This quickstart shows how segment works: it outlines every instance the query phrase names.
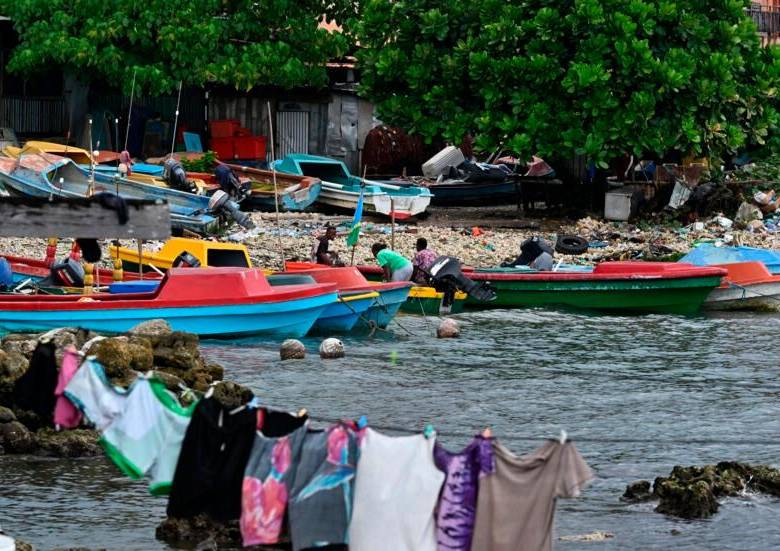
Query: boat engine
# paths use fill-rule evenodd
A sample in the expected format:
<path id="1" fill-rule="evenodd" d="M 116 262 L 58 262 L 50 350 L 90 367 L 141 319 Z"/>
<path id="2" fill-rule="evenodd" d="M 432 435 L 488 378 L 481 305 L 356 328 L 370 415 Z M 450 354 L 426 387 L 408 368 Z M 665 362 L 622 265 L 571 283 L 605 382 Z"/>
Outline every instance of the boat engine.
<path id="1" fill-rule="evenodd" d="M 186 251 L 184 251 L 174 259 L 172 263 L 172 267 L 179 268 L 197 268 L 201 266 L 201 263 L 197 257 Z"/>
<path id="2" fill-rule="evenodd" d="M 185 170 L 181 163 L 173 158 L 169 158 L 164 163 L 164 172 L 163 177 L 167 184 L 173 189 L 190 193 L 197 194 L 198 190 L 194 183 L 187 179 Z"/>
<path id="3" fill-rule="evenodd" d="M 83 287 L 85 274 L 84 269 L 80 262 L 71 257 L 68 257 L 60 262 L 53 264 L 50 269 L 50 274 L 38 284 L 42 286 L 56 286 Z"/>
<path id="4" fill-rule="evenodd" d="M 466 277 L 461 270 L 461 263 L 456 257 L 442 256 L 436 259 L 429 271 L 430 277 L 434 287 L 445 295 L 442 305 L 446 307 L 451 306 L 456 291 L 462 291 L 479 301 L 488 302 L 496 299 L 496 293 L 487 282 L 476 282 Z"/>
<path id="5" fill-rule="evenodd" d="M 231 198 L 228 194 L 221 190 L 216 190 L 209 200 L 209 210 L 213 213 L 219 214 L 223 212 L 233 219 L 240 225 L 246 229 L 250 229 L 256 227 L 252 221 L 250 216 L 240 210 L 240 206 L 234 201 Z"/>

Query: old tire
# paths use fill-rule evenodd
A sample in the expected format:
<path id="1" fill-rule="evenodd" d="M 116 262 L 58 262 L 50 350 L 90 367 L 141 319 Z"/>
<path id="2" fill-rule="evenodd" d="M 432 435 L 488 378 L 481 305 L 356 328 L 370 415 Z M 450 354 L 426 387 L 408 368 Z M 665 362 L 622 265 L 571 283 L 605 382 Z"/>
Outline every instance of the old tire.
<path id="1" fill-rule="evenodd" d="M 589 244 L 587 240 L 581 237 L 573 235 L 560 235 L 557 240 L 555 247 L 555 251 L 561 254 L 572 255 L 579 255 L 588 251 Z"/>

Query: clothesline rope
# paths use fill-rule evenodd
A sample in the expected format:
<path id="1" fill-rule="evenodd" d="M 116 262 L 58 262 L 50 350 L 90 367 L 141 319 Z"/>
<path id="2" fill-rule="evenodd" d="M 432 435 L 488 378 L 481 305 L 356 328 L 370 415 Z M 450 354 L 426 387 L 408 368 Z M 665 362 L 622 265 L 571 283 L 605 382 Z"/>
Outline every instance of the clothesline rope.
<path id="1" fill-rule="evenodd" d="M 689 439 L 665 439 L 649 438 L 645 439 L 627 438 L 576 437 L 569 439 L 576 442 L 615 444 L 621 443 L 629 444 L 680 445 L 708 445 L 761 446 L 780 446 L 780 441 L 765 439 L 719 439 L 711 438 Z M 381 431 L 392 432 L 414 435 L 422 433 L 422 429 L 411 429 L 399 426 L 374 424 L 369 421 L 368 427 Z M 536 436 L 518 435 L 496 436 L 500 440 L 510 442 L 537 442 L 552 438 L 554 434 L 546 436 Z M 436 430 L 437 436 L 456 438 L 471 438 L 480 431 L 470 432 L 462 432 L 442 430 Z M 309 416 L 311 420 L 327 423 L 336 423 L 347 417 L 339 419 L 314 416 Z"/>

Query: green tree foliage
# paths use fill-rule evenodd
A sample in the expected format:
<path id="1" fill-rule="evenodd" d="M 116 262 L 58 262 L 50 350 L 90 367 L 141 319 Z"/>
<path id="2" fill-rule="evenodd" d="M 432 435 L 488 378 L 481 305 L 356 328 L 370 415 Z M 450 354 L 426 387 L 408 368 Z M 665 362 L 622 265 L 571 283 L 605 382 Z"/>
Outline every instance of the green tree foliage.
<path id="1" fill-rule="evenodd" d="M 324 62 L 346 53 L 348 44 L 344 36 L 318 29 L 318 22 L 323 14 L 341 7 L 323 0 L 146 0 L 0 0 L 0 13 L 11 17 L 22 42 L 15 50 L 9 65 L 11 70 L 27 73 L 52 65 L 62 66 L 91 79 L 101 79 L 129 89 L 134 71 L 139 86 L 151 93 L 169 92 L 176 88 L 180 80 L 189 85 L 224 84 L 247 90 L 259 85 L 287 86 L 323 86 L 328 82 Z"/>
<path id="2" fill-rule="evenodd" d="M 623 154 L 658 155 L 671 151 L 718 157 L 747 145 L 763 144 L 780 122 L 775 100 L 780 64 L 777 48 L 761 49 L 754 24 L 743 12 L 750 0 L 450 0 L 446 4 L 438 0 L 364 0 L 362 20 L 357 28 L 364 95 L 376 102 L 381 119 L 432 139 L 441 138 L 458 143 L 465 133 L 473 133 L 481 150 L 491 150 L 500 143 L 522 155 L 538 154 L 554 158 L 580 154 L 603 164 Z"/>

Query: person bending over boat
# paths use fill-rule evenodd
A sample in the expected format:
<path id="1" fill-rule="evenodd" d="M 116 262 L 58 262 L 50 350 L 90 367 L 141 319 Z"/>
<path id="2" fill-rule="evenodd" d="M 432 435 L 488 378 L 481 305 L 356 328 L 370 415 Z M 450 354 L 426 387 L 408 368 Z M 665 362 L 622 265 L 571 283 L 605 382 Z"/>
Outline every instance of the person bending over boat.
<path id="1" fill-rule="evenodd" d="M 372 247 L 372 252 L 378 263 L 383 269 L 383 280 L 388 281 L 407 281 L 411 280 L 413 269 L 413 265 L 409 260 L 398 253 L 387 248 L 386 243 L 375 243 Z"/>
<path id="2" fill-rule="evenodd" d="M 521 254 L 512 262 L 505 262 L 500 265 L 503 267 L 526 266 L 534 270 L 543 271 L 551 271 L 554 263 L 554 250 L 549 244 L 539 237 L 533 237 L 524 241 L 521 245 L 520 250 Z"/>
<path id="3" fill-rule="evenodd" d="M 315 241 L 312 252 L 312 262 L 330 266 L 344 266 L 344 263 L 340 261 L 337 253 L 329 250 L 329 242 L 335 239 L 337 235 L 336 227 L 328 224 L 324 235 Z"/>
<path id="4" fill-rule="evenodd" d="M 416 243 L 416 254 L 412 260 L 413 270 L 412 281 L 419 284 L 426 285 L 429 281 L 429 272 L 439 255 L 428 247 L 427 239 L 420 237 Z"/>

